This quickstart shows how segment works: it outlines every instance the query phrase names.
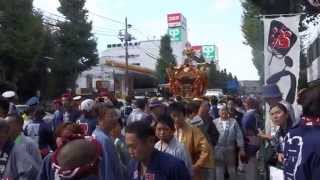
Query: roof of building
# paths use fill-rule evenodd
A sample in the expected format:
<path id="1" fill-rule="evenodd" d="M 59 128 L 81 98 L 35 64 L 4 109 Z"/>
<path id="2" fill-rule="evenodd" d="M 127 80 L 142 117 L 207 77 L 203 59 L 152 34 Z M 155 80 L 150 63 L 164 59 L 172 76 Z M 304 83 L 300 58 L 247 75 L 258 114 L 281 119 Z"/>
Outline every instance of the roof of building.
<path id="1" fill-rule="evenodd" d="M 131 71 L 135 72 L 140 73 L 151 76 L 155 76 L 154 75 L 155 72 L 148 68 L 138 66 L 134 65 L 130 65 L 130 63 L 128 66 L 128 70 Z M 124 63 L 119 62 L 111 60 L 105 60 L 105 64 L 109 66 L 115 67 L 121 69 L 125 70 L 126 66 L 126 64 Z"/>

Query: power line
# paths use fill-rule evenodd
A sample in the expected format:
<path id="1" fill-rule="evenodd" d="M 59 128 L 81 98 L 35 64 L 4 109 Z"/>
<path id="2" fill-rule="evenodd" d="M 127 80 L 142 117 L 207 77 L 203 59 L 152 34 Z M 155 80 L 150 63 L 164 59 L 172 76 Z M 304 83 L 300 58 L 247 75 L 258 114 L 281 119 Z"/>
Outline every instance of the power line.
<path id="1" fill-rule="evenodd" d="M 124 23 L 118 20 L 113 19 L 105 16 L 101 15 L 88 11 L 88 13 L 101 18 L 104 19 L 109 20 L 109 21 L 123 25 L 124 25 Z"/>
<path id="2" fill-rule="evenodd" d="M 93 24 L 92 27 L 96 29 L 107 30 L 109 30 L 119 32 L 119 29 L 116 29 L 108 27 L 98 26 Z"/>
<path id="3" fill-rule="evenodd" d="M 91 30 L 96 32 L 103 33 L 108 33 L 117 34 L 118 36 L 118 32 L 113 31 L 109 30 L 102 30 L 94 28 Z"/>
<path id="4" fill-rule="evenodd" d="M 151 41 L 152 44 L 159 50 L 160 50 L 160 46 L 157 45 L 157 43 L 156 45 L 152 39 L 151 39 L 140 30 L 136 28 L 132 28 L 132 29 L 137 31 L 138 32 L 142 35 L 146 37 L 147 39 L 147 40 Z"/>
<path id="5" fill-rule="evenodd" d="M 142 50 L 143 52 L 144 53 L 148 56 L 155 60 L 158 60 L 157 56 L 149 52 L 145 49 L 138 46 L 138 48 Z"/>

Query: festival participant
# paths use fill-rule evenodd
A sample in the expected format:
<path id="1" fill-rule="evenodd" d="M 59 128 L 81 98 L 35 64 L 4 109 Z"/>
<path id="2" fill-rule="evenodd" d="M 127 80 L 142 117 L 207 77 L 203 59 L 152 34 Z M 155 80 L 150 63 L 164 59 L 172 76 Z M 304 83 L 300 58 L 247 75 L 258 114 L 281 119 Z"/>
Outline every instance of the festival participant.
<path id="1" fill-rule="evenodd" d="M 134 102 L 135 107 L 129 116 L 127 120 L 127 125 L 128 125 L 133 122 L 137 121 L 141 121 L 144 120 L 148 121 L 148 123 L 152 124 L 152 118 L 150 119 L 148 119 L 149 116 L 150 115 L 145 112 L 147 105 L 147 100 L 145 99 L 136 99 L 135 104 Z"/>
<path id="2" fill-rule="evenodd" d="M 233 118 L 236 119 L 236 120 L 240 126 L 241 123 L 241 120 L 243 116 L 243 113 L 239 112 L 236 107 L 236 104 L 235 99 L 229 99 L 227 102 L 227 108 L 228 112 L 232 119 Z"/>
<path id="3" fill-rule="evenodd" d="M 99 179 L 100 174 L 99 169 L 99 163 L 101 163 L 101 146 L 96 140 L 92 139 L 91 140 L 87 139 L 79 139 L 71 141 L 55 152 L 52 157 L 53 162 L 53 166 L 57 171 L 58 176 L 63 180 L 95 180 Z"/>
<path id="4" fill-rule="evenodd" d="M 72 97 L 70 92 L 68 92 L 62 95 L 64 96 L 61 97 L 61 101 L 63 108 L 63 122 L 72 122 L 71 118 L 72 108 Z"/>
<path id="5" fill-rule="evenodd" d="M 9 110 L 9 106 L 10 106 L 8 101 L 5 99 L 0 97 L 0 118 L 5 118 L 8 114 Z"/>
<path id="6" fill-rule="evenodd" d="M 212 118 L 215 119 L 219 117 L 218 108 L 218 98 L 216 96 L 212 96 L 210 99 L 210 109 L 209 113 Z"/>
<path id="7" fill-rule="evenodd" d="M 102 180 L 122 180 L 124 175 L 122 174 L 125 172 L 121 172 L 121 168 L 120 161 L 117 154 L 114 144 L 113 139 L 110 135 L 111 130 L 115 128 L 117 122 L 120 117 L 115 110 L 113 105 L 110 103 L 98 103 L 96 109 L 98 119 L 98 123 L 96 128 L 92 134 L 102 146 L 102 160 L 99 166 Z"/>
<path id="8" fill-rule="evenodd" d="M 10 115 L 5 118 L 9 126 L 9 132 L 10 140 L 14 142 L 16 147 L 18 148 L 25 151 L 30 157 L 30 159 L 33 159 L 35 163 L 33 164 L 37 165 L 36 169 L 39 169 L 42 161 L 41 155 L 39 150 L 38 145 L 35 141 L 28 137 L 27 137 L 23 134 L 23 130 L 22 128 L 24 123 L 22 118 L 18 115 Z"/>
<path id="9" fill-rule="evenodd" d="M 4 179 L 4 180 L 8 179 L 31 180 L 35 179 L 37 175 L 39 166 L 31 156 L 27 153 L 25 148 L 23 148 L 19 145 L 15 145 L 13 141 L 10 140 L 10 127 L 6 121 L 0 118 L 0 153 L 1 151 L 0 158 L 0 179 Z"/>
<path id="10" fill-rule="evenodd" d="M 165 153 L 159 151 L 154 148 L 154 144 L 155 138 L 154 131 L 151 126 L 147 123 L 143 121 L 137 121 L 137 122 L 130 123 L 126 129 L 126 133 L 125 137 L 129 152 L 130 156 L 134 159 L 129 163 L 129 179 L 132 180 L 148 179 L 177 180 L 191 180 L 188 170 L 185 165 L 184 162 L 176 158 L 169 154 Z"/>
<path id="11" fill-rule="evenodd" d="M 17 99 L 15 98 L 17 98 L 16 93 L 15 91 L 6 91 L 2 93 L 2 97 L 6 99 L 9 103 L 9 109 L 8 114 L 16 114 L 18 113 L 16 107 L 15 108 L 15 103 Z"/>
<path id="12" fill-rule="evenodd" d="M 79 108 L 81 104 L 81 103 L 83 100 L 82 96 L 78 95 L 73 97 L 71 103 L 70 118 L 70 122 L 75 122 L 80 118 L 82 114 L 80 109 Z"/>
<path id="13" fill-rule="evenodd" d="M 52 127 L 52 131 L 55 131 L 58 126 L 63 123 L 63 108 L 62 103 L 60 99 L 56 99 L 53 101 L 53 105 L 55 110 L 53 116 L 52 122 L 51 123 Z"/>
<path id="14" fill-rule="evenodd" d="M 257 110 L 257 102 L 254 98 L 249 97 L 244 101 L 244 105 L 246 109 L 246 112 L 243 117 L 241 126 L 243 131 L 243 133 L 245 140 L 245 155 L 247 156 L 242 156 L 241 158 L 243 163 L 245 163 L 245 174 L 246 180 L 256 180 L 257 178 L 256 167 L 257 169 L 257 161 L 256 154 L 260 147 L 260 138 L 257 136 L 258 132 L 258 128 L 259 116 Z"/>
<path id="15" fill-rule="evenodd" d="M 213 151 L 205 136 L 201 131 L 201 130 L 195 127 L 192 127 L 187 124 L 185 120 L 185 109 L 182 103 L 175 103 L 170 104 L 169 109 L 170 115 L 174 121 L 176 129 L 175 136 L 180 143 L 184 144 L 186 148 L 190 154 L 192 161 L 192 171 L 193 179 L 212 179 L 214 175 L 212 171 L 214 167 Z"/>
<path id="16" fill-rule="evenodd" d="M 113 137 L 114 141 L 115 148 L 117 152 L 118 156 L 120 160 L 121 166 L 125 176 L 124 179 L 128 179 L 129 178 L 125 175 L 129 174 L 127 172 L 128 165 L 130 158 L 128 151 L 128 149 L 124 141 L 124 137 L 121 133 L 121 132 L 124 127 L 122 123 L 123 123 L 121 119 L 122 118 L 119 118 L 115 127 L 111 130 L 110 135 Z M 120 116 L 121 115 L 117 116 L 120 117 Z"/>
<path id="17" fill-rule="evenodd" d="M 126 96 L 125 99 L 125 103 L 123 107 L 121 109 L 121 117 L 124 125 L 128 124 L 127 123 L 127 120 L 133 109 L 132 106 L 132 100 L 130 96 Z"/>
<path id="18" fill-rule="evenodd" d="M 279 87 L 275 84 L 268 84 L 270 85 L 265 85 L 263 88 L 263 97 L 270 107 L 272 107 L 277 103 L 281 103 L 286 106 L 286 108 L 288 111 L 290 115 L 290 117 L 294 125 L 298 123 L 299 118 L 297 118 L 296 120 L 295 115 L 292 105 L 287 102 L 282 98 L 282 94 L 279 89 Z M 272 126 L 272 121 L 269 115 L 270 114 L 266 114 L 266 120 L 265 124 L 266 128 L 266 133 L 269 135 L 274 135 L 276 131 L 277 127 L 278 126 Z"/>
<path id="19" fill-rule="evenodd" d="M 300 124 L 289 130 L 289 131 L 285 139 L 284 156 L 284 173 L 285 179 L 306 180 L 316 180 L 320 179 L 320 143 L 319 139 L 320 135 L 320 86 L 315 86 L 317 87 L 312 87 L 299 94 L 298 102 L 300 102 L 302 106 L 302 117 L 300 121 Z"/>
<path id="20" fill-rule="evenodd" d="M 154 120 L 157 121 L 158 118 L 162 115 L 166 113 L 166 107 L 162 102 L 158 100 L 159 99 L 155 97 L 155 98 L 150 99 L 148 105 L 149 108 Z"/>
<path id="21" fill-rule="evenodd" d="M 214 120 L 214 123 L 217 128 L 220 135 L 216 146 L 215 147 L 215 152 L 216 174 L 216 180 L 224 180 L 225 170 L 226 166 L 229 176 L 229 180 L 235 180 L 236 176 L 236 162 L 237 154 L 236 147 L 238 146 L 240 149 L 240 154 L 244 155 L 244 141 L 241 129 L 239 125 L 235 119 L 229 117 L 227 109 L 225 106 L 222 106 L 219 111 L 219 115 L 220 117 Z"/>
<path id="22" fill-rule="evenodd" d="M 55 138 L 56 146 L 58 149 L 60 148 L 69 142 L 76 139 L 84 139 L 85 133 L 84 135 L 84 130 L 82 129 L 80 125 L 69 122 L 65 123 L 63 123 L 58 126 L 55 132 Z M 52 158 L 53 152 L 50 152 L 44 159 L 41 166 L 40 171 L 37 177 L 37 180 L 56 180 L 55 178 L 59 179 L 58 170 L 53 168 L 52 169 L 53 163 Z"/>
<path id="23" fill-rule="evenodd" d="M 168 115 L 164 114 L 164 115 L 159 116 L 157 123 L 156 121 L 155 129 L 155 133 L 159 141 L 155 144 L 155 148 L 160 151 L 170 154 L 175 157 L 183 161 L 188 169 L 189 169 L 191 174 L 192 170 L 192 163 L 191 158 L 189 154 L 186 150 L 183 144 L 180 143 L 174 136 L 175 129 L 173 119 Z"/>
<path id="24" fill-rule="evenodd" d="M 96 102 L 94 100 L 90 99 L 85 99 L 87 100 L 82 101 L 79 108 L 82 113 L 82 114 L 77 123 L 82 126 L 85 130 L 86 135 L 91 135 L 94 130 L 95 130 L 97 123 L 97 116 L 95 110 L 95 106 Z"/>
<path id="25" fill-rule="evenodd" d="M 190 125 L 192 125 L 192 121 L 195 116 L 197 116 L 198 112 L 198 111 L 200 104 L 197 103 L 193 101 L 186 103 L 185 106 L 186 122 Z"/>
<path id="26" fill-rule="evenodd" d="M 100 179 L 99 164 L 101 160 L 101 147 L 99 143 L 95 139 L 91 138 L 85 138 L 79 134 L 77 135 L 73 134 L 68 137 L 63 137 L 64 141 L 55 152 L 49 154 L 43 161 L 40 173 L 38 175 L 37 180 L 94 180 Z M 71 130 L 71 126 L 63 128 Z"/>
<path id="27" fill-rule="evenodd" d="M 269 112 L 271 116 L 272 120 L 272 121 L 275 125 L 279 126 L 279 128 L 276 133 L 275 136 L 271 136 L 267 134 L 264 134 L 260 129 L 258 136 L 269 141 L 270 141 L 270 148 L 269 148 L 271 152 L 268 152 L 269 157 L 265 157 L 268 159 L 266 159 L 267 163 L 268 163 L 275 166 L 281 166 L 283 165 L 283 161 L 284 155 L 283 157 L 284 145 L 284 140 L 286 135 L 290 128 L 292 128 L 292 123 L 293 123 L 291 119 L 288 111 L 284 105 L 280 103 L 278 103 L 271 107 Z"/>
<path id="28" fill-rule="evenodd" d="M 44 110 L 40 107 L 34 112 L 32 121 L 27 125 L 26 126 L 24 130 L 24 134 L 34 140 L 38 145 L 41 152 L 42 157 L 45 157 L 50 151 L 55 149 L 53 134 L 52 130 L 49 124 L 46 123 L 42 118 L 46 115 L 45 114 Z"/>
<path id="29" fill-rule="evenodd" d="M 217 128 L 213 122 L 213 120 L 209 113 L 210 107 L 209 103 L 207 100 L 203 100 L 201 103 L 196 116 L 191 120 L 191 125 L 192 125 L 199 128 L 203 133 L 206 137 L 208 141 L 211 145 L 213 147 L 215 146 L 219 138 L 219 133 L 217 129 Z"/>

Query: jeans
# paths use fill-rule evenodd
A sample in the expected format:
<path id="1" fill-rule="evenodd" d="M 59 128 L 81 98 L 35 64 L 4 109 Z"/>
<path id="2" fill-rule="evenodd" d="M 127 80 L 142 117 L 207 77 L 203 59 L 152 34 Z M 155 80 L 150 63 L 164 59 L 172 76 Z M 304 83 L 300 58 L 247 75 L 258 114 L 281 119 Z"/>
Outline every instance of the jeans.
<path id="1" fill-rule="evenodd" d="M 224 180 L 225 178 L 225 167 L 227 167 L 227 170 L 230 178 L 228 179 L 231 180 L 236 180 L 236 153 L 235 148 L 229 147 L 224 147 L 216 146 L 215 151 L 216 155 L 215 153 L 216 174 L 216 180 Z"/>

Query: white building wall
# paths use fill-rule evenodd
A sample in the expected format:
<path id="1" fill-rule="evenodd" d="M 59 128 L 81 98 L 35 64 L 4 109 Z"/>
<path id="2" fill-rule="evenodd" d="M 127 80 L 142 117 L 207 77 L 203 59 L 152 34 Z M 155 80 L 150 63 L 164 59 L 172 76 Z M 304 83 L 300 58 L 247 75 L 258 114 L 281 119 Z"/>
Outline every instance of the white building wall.
<path id="1" fill-rule="evenodd" d="M 124 72 L 118 69 L 103 65 L 97 65 L 99 66 L 95 66 L 88 70 L 81 73 L 78 77 L 76 81 L 76 84 L 77 88 L 88 88 L 87 85 L 87 77 L 90 76 L 92 77 L 92 82 L 91 86 L 94 88 L 96 88 L 96 82 L 99 81 L 103 80 L 104 81 L 108 81 L 109 87 L 110 85 L 109 90 L 110 88 L 112 89 L 114 85 L 113 76 L 113 74 L 123 74 Z"/>

